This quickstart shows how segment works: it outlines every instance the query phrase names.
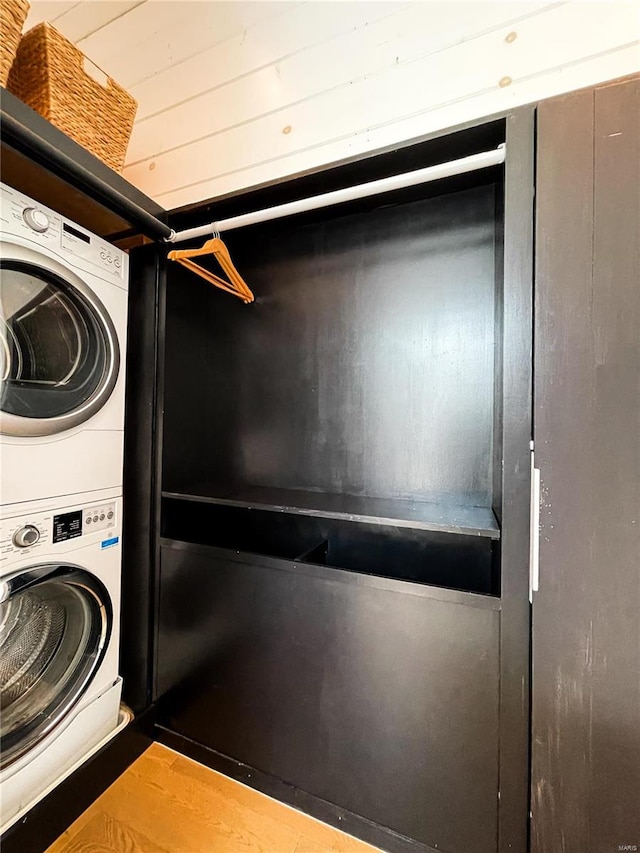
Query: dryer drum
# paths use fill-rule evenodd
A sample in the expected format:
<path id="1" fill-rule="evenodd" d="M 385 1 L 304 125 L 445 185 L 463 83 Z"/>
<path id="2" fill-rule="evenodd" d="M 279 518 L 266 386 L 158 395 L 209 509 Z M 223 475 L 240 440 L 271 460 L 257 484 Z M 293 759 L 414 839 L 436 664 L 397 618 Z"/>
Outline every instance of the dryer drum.
<path id="1" fill-rule="evenodd" d="M 79 567 L 49 564 L 32 568 L 3 581 L 3 599 L 0 605 L 0 728 L 2 735 L 2 752 L 0 764 L 3 768 L 36 746 L 47 734 L 60 725 L 81 699 L 102 659 L 111 631 L 111 605 L 105 588 L 97 579 Z"/>
<path id="2" fill-rule="evenodd" d="M 71 428 L 96 413 L 110 396 L 118 376 L 119 354 L 115 331 L 104 308 L 92 292 L 70 273 L 66 278 L 29 261 L 2 258 L 0 262 L 1 274 L 0 301 L 0 374 L 3 378 L 0 405 L 4 425 L 2 431 L 15 435 L 40 435 Z"/>

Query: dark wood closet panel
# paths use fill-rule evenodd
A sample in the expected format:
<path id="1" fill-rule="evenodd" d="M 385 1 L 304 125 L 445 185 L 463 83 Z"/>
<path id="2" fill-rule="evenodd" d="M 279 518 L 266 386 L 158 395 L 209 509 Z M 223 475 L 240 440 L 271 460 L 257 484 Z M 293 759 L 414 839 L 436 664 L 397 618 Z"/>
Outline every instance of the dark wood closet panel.
<path id="1" fill-rule="evenodd" d="M 153 591 L 159 521 L 159 509 L 156 496 L 160 486 L 156 452 L 162 423 L 158 410 L 158 349 L 163 338 L 164 310 L 164 273 L 167 261 L 154 245 L 137 247 L 130 255 L 130 279 L 127 357 L 127 390 L 125 410 L 125 439 L 124 492 L 127 504 L 124 516 L 121 624 L 121 636 L 126 639 L 121 648 L 120 668 L 123 678 L 123 699 L 136 714 L 149 707 L 152 700 L 152 678 L 155 630 L 155 603 Z"/>
<path id="2" fill-rule="evenodd" d="M 258 297 L 247 307 L 173 264 L 168 265 L 163 403 L 162 498 L 155 689 L 164 734 L 213 764 L 262 786 L 331 821 L 347 820 L 353 833 L 395 851 L 525 851 L 527 834 L 529 452 L 531 412 L 533 113 L 524 110 L 483 127 L 452 133 L 450 151 L 460 156 L 507 142 L 507 166 L 226 234 L 234 261 Z M 427 142 L 380 158 L 381 177 L 449 157 L 443 137 Z M 347 166 L 329 172 L 314 192 L 349 184 Z M 237 213 L 260 206 L 260 192 L 229 202 Z M 280 202 L 297 196 L 285 187 Z M 353 183 L 364 167 L 352 165 Z"/>
<path id="3" fill-rule="evenodd" d="M 532 850 L 536 853 L 602 853 L 640 848 L 640 385 L 640 78 L 560 97 L 540 105 L 538 123 L 535 434 L 536 460 L 542 479 L 540 586 L 533 608 Z"/>
<path id="4" fill-rule="evenodd" d="M 499 605 L 494 599 L 330 569 L 256 557 L 231 559 L 224 551 L 175 542 L 163 546 L 160 654 L 164 662 L 162 677 L 169 684 L 179 683 L 181 695 L 171 720 L 176 730 L 244 763 L 409 838 L 428 841 L 442 851 L 492 850 L 496 848 L 498 761 L 497 757 Z M 195 586 L 199 591 L 197 604 L 190 593 Z"/>

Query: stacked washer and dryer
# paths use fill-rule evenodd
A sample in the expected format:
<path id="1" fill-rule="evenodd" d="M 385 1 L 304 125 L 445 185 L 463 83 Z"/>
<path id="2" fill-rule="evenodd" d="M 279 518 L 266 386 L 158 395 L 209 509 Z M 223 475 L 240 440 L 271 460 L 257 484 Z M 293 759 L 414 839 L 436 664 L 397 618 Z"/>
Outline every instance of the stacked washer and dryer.
<path id="1" fill-rule="evenodd" d="M 121 682 L 118 671 L 121 576 L 124 409 L 124 363 L 127 323 L 128 257 L 83 228 L 0 183 L 0 520 L 0 828 L 3 832 L 122 725 L 120 710 Z"/>

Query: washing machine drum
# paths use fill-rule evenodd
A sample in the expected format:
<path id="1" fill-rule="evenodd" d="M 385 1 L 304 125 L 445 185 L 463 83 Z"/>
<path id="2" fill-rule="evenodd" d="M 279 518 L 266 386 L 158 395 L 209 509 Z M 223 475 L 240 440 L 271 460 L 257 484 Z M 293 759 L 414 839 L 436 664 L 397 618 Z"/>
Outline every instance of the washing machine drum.
<path id="1" fill-rule="evenodd" d="M 0 433 L 17 436 L 40 436 L 59 432 L 76 426 L 95 414 L 109 398 L 117 380 L 119 365 L 119 351 L 116 334 L 106 311 L 91 289 L 79 277 L 56 264 L 61 273 L 42 267 L 36 254 L 23 249 L 15 252 L 21 259 L 3 257 L 0 264 Z"/>
<path id="2" fill-rule="evenodd" d="M 106 589 L 93 575 L 76 566 L 50 564 L 33 567 L 0 583 L 0 730 L 2 741 L 0 765 L 3 769 L 38 745 L 45 736 L 61 725 L 78 704 L 91 682 L 102 660 L 111 634 L 112 610 Z"/>

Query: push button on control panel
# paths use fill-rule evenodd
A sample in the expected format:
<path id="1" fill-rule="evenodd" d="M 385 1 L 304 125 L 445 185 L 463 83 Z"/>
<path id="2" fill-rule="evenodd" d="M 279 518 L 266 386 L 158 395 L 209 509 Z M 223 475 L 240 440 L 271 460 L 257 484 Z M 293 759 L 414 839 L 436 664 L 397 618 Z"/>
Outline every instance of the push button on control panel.
<path id="1" fill-rule="evenodd" d="M 115 504 L 106 505 L 86 508 L 84 512 L 85 533 L 96 532 L 113 528 L 115 524 Z"/>
<path id="2" fill-rule="evenodd" d="M 99 253 L 99 257 L 103 268 L 105 268 L 111 272 L 120 275 L 122 267 L 122 259 L 117 255 L 113 256 L 108 249 L 102 249 Z"/>

